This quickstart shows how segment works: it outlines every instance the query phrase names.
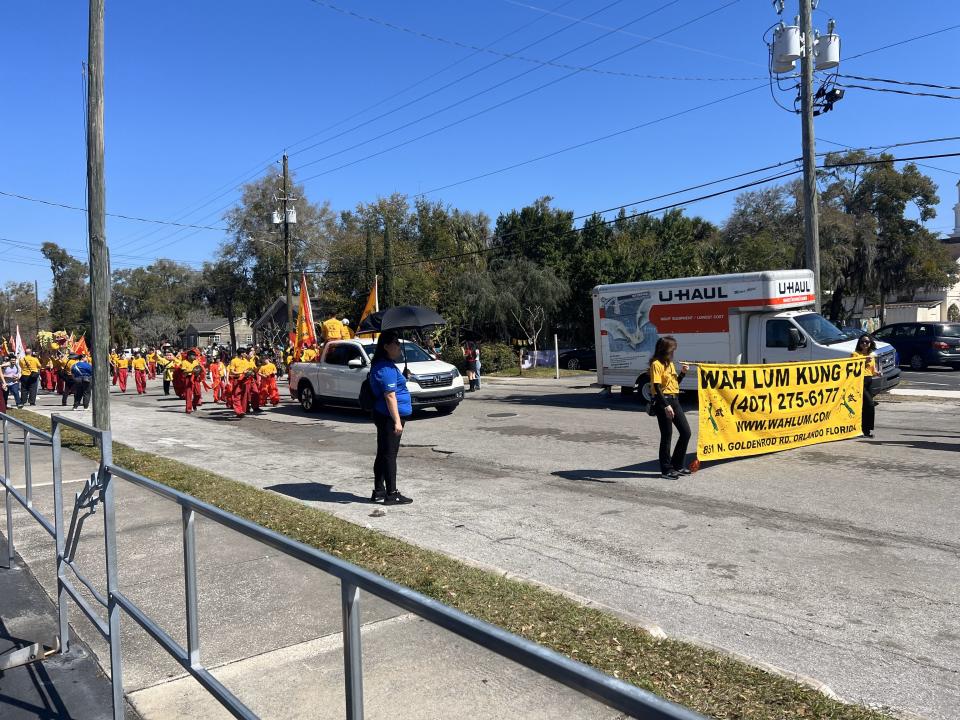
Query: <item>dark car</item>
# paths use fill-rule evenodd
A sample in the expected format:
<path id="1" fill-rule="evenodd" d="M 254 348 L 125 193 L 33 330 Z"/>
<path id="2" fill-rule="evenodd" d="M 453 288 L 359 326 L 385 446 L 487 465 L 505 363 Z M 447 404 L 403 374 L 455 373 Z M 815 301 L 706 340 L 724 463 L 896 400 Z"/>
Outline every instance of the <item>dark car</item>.
<path id="1" fill-rule="evenodd" d="M 897 350 L 901 364 L 908 364 L 915 369 L 923 369 L 930 365 L 949 366 L 955 369 L 960 369 L 960 323 L 938 322 L 914 322 L 893 324 L 880 328 L 873 336 L 891 345 Z"/>
<path id="2" fill-rule="evenodd" d="M 596 370 L 596 353 L 594 348 L 575 348 L 561 351 L 559 357 L 559 367 L 572 370 Z"/>

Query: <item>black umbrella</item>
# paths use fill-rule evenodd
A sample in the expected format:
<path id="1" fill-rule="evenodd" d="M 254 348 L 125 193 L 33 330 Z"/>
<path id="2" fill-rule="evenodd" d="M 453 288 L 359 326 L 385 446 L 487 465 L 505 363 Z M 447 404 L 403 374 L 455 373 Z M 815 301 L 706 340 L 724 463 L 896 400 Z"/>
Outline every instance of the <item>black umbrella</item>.
<path id="1" fill-rule="evenodd" d="M 360 323 L 357 332 L 362 333 L 381 332 L 387 330 L 418 329 L 429 329 L 446 325 L 446 320 L 435 311 L 429 308 L 420 306 L 398 306 L 370 314 Z"/>

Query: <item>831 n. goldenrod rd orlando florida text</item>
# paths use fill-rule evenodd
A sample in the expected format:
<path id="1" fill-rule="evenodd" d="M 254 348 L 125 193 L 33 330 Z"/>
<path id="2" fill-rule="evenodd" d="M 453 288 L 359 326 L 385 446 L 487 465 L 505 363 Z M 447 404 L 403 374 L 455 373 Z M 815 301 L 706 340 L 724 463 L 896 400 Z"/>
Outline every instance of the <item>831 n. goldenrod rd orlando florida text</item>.
<path id="1" fill-rule="evenodd" d="M 853 437 L 861 434 L 861 413 L 865 365 L 863 357 L 838 360 L 770 365 L 699 365 L 699 428 L 697 454 L 700 460 L 720 459 L 758 454 Z"/>

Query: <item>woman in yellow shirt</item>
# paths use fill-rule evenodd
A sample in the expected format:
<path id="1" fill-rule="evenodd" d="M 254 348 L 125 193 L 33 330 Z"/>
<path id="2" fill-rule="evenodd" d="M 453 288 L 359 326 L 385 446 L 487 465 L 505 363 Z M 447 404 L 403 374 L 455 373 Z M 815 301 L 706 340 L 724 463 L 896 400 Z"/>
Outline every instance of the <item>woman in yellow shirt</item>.
<path id="1" fill-rule="evenodd" d="M 146 394 L 147 369 L 147 362 L 144 358 L 141 352 L 136 352 L 132 364 L 136 390 L 138 394 Z"/>
<path id="2" fill-rule="evenodd" d="M 661 476 L 666 479 L 675 479 L 682 475 L 690 474 L 685 464 L 687 448 L 691 435 L 689 426 L 679 402 L 679 386 L 689 368 L 685 363 L 681 368 L 681 373 L 677 375 L 673 359 L 678 344 L 673 336 L 665 336 L 658 339 L 650 366 L 650 377 L 653 394 L 653 401 L 661 436 L 659 448 L 659 461 L 661 469 Z M 678 440 L 671 455 L 670 448 L 673 425 L 678 429 Z"/>
<path id="3" fill-rule="evenodd" d="M 275 364 L 268 359 L 259 366 L 257 372 L 260 382 L 260 401 L 265 406 L 268 402 L 274 406 L 279 405 L 280 399 L 277 383 L 277 368 Z"/>
<path id="4" fill-rule="evenodd" d="M 118 357 L 116 361 L 117 371 L 117 384 L 121 392 L 125 394 L 127 387 L 128 375 L 131 362 L 131 357 L 126 354 Z"/>
<path id="5" fill-rule="evenodd" d="M 873 433 L 875 421 L 875 402 L 871 387 L 871 378 L 882 375 L 877 370 L 874 352 L 876 348 L 876 344 L 874 340 L 868 333 L 859 338 L 857 345 L 852 357 L 865 357 L 864 380 L 862 402 L 862 432 L 865 437 L 873 437 Z"/>

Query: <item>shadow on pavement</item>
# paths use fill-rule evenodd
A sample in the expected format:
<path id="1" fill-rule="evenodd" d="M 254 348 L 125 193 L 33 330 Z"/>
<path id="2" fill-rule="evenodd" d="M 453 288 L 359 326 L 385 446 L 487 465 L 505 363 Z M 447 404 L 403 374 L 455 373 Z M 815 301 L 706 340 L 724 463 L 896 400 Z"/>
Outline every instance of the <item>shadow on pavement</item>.
<path id="1" fill-rule="evenodd" d="M 339 503 L 341 504 L 361 502 L 366 503 L 371 502 L 369 497 L 357 495 L 349 492 L 333 491 L 332 486 L 308 481 L 301 483 L 284 483 L 266 487 L 264 488 L 302 501 Z"/>
<path id="2" fill-rule="evenodd" d="M 554 471 L 551 475 L 567 480 L 604 483 L 613 483 L 621 479 L 660 478 L 660 470 L 659 461 L 652 460 L 647 462 L 611 469 L 582 469 L 576 470 Z"/>
<path id="3" fill-rule="evenodd" d="M 960 442 L 955 442 L 951 443 L 945 442 L 919 440 L 913 441 L 907 440 L 897 441 L 874 440 L 864 440 L 865 444 L 879 446 L 889 445 L 892 446 L 899 446 L 922 450 L 948 451 L 957 452 L 960 448 Z"/>
<path id="4" fill-rule="evenodd" d="M 499 397 L 495 401 L 523 405 L 530 405 L 550 407 L 583 408 L 597 408 L 636 413 L 645 413 L 646 405 L 638 400 L 636 395 L 629 396 L 594 394 L 573 394 L 553 393 L 551 394 L 518 394 Z M 698 406 L 696 393 L 684 393 L 681 404 L 685 412 L 697 411 Z"/>

